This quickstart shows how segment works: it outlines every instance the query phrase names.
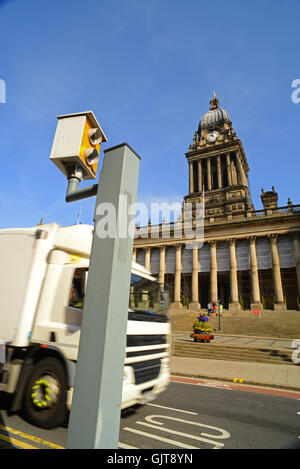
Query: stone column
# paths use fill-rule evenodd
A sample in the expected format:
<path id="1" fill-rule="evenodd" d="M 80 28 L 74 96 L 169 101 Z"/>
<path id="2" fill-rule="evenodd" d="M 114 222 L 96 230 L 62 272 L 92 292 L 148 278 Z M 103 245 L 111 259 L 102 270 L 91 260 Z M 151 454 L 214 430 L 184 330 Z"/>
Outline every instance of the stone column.
<path id="1" fill-rule="evenodd" d="M 280 268 L 280 264 L 277 246 L 277 234 L 273 234 L 269 236 L 271 246 L 272 268 L 273 282 L 275 295 L 275 299 L 274 310 L 286 310 L 286 306 L 284 302 L 284 298 L 281 277 Z"/>
<path id="2" fill-rule="evenodd" d="M 211 165 L 210 158 L 208 158 L 206 159 L 207 163 L 207 184 L 208 190 L 211 190 L 212 186 L 211 171 Z"/>
<path id="3" fill-rule="evenodd" d="M 240 309 L 240 305 L 238 297 L 238 282 L 237 273 L 236 250 L 235 248 L 236 244 L 236 239 L 229 239 L 230 262 L 230 299 L 229 310 L 238 310 Z"/>
<path id="4" fill-rule="evenodd" d="M 216 303 L 217 305 L 218 299 L 218 291 L 217 270 L 217 263 L 216 248 L 217 242 L 214 240 L 209 242 L 210 246 L 211 265 L 210 274 L 210 301 Z"/>
<path id="5" fill-rule="evenodd" d="M 132 261 L 132 262 L 136 262 L 136 258 L 137 250 L 136 248 L 133 248 Z"/>
<path id="6" fill-rule="evenodd" d="M 194 185 L 193 168 L 193 163 L 191 160 L 189 163 L 189 192 L 192 193 L 194 192 Z"/>
<path id="7" fill-rule="evenodd" d="M 141 309 L 148 309 L 150 305 L 149 300 L 149 294 L 148 290 L 143 290 L 141 296 L 140 300 L 137 305 L 138 308 Z M 144 264 L 145 270 L 146 268 L 149 272 L 151 271 L 150 267 L 150 263 L 151 247 L 148 246 L 144 248 L 145 252 L 145 257 Z"/>
<path id="8" fill-rule="evenodd" d="M 165 277 L 165 261 L 166 247 L 164 246 L 160 246 L 160 256 L 159 275 L 159 282 L 163 288 L 164 285 Z"/>
<path id="9" fill-rule="evenodd" d="M 134 290 L 134 286 L 131 286 L 130 289 L 130 298 L 129 303 L 131 308 L 134 308 L 135 306 L 135 301 Z"/>
<path id="10" fill-rule="evenodd" d="M 227 153 L 226 156 L 227 173 L 228 185 L 228 186 L 232 186 L 232 182 L 231 167 L 230 153 Z"/>
<path id="11" fill-rule="evenodd" d="M 145 262 L 144 266 L 149 272 L 150 270 L 150 261 L 151 249 L 150 247 L 146 247 L 145 250 Z"/>
<path id="12" fill-rule="evenodd" d="M 236 152 L 235 154 L 238 171 L 239 179 L 238 183 L 239 183 L 247 187 L 248 187 L 248 184 L 246 175 L 240 158 L 239 152 Z"/>
<path id="13" fill-rule="evenodd" d="M 175 270 L 174 289 L 174 301 L 171 306 L 174 308 L 181 309 L 182 305 L 180 301 L 181 285 L 181 254 L 182 246 L 181 244 L 177 244 L 176 246 L 175 244 L 176 252 Z"/>
<path id="14" fill-rule="evenodd" d="M 199 158 L 198 163 L 198 192 L 201 192 L 202 190 L 202 162 Z"/>
<path id="15" fill-rule="evenodd" d="M 192 299 L 191 308 L 196 309 L 200 309 L 200 305 L 198 299 L 199 299 L 198 282 L 198 246 L 193 248 L 192 253 Z"/>
<path id="16" fill-rule="evenodd" d="M 300 302 L 300 244 L 299 237 L 297 233 L 293 234 L 292 235 L 292 239 L 294 251 L 294 258 L 296 269 L 297 282 L 298 290 L 298 305 Z M 299 308 L 300 310 L 300 305 Z"/>
<path id="17" fill-rule="evenodd" d="M 221 165 L 221 157 L 219 154 L 217 157 L 217 176 L 218 184 L 218 188 L 222 188 L 222 182 Z"/>
<path id="18" fill-rule="evenodd" d="M 248 238 L 249 242 L 250 259 L 251 279 L 251 296 L 252 298 L 251 309 L 261 310 L 263 308 L 260 297 L 260 291 L 258 271 L 257 261 L 256 248 L 256 238 L 257 237 L 253 236 Z"/>

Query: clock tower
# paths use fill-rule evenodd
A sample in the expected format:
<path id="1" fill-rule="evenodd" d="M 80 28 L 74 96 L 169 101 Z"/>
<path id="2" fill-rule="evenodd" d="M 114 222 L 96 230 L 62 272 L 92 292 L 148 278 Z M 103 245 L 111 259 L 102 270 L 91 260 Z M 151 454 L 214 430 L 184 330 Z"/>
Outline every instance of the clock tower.
<path id="1" fill-rule="evenodd" d="M 231 220 L 254 210 L 251 202 L 248 181 L 249 168 L 243 147 L 232 126 L 229 115 L 225 110 L 220 107 L 220 103 L 215 93 L 210 103 L 210 109 L 201 119 L 192 143 L 189 147 L 186 157 L 189 165 L 189 192 L 183 200 L 193 204 L 202 201 L 202 192 L 204 189 L 205 199 L 205 218 L 214 221 L 221 219 Z"/>

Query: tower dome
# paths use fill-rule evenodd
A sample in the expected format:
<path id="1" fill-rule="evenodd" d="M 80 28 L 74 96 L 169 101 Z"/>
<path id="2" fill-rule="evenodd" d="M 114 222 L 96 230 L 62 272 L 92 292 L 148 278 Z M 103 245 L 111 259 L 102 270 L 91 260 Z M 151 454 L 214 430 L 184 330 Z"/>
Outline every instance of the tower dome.
<path id="1" fill-rule="evenodd" d="M 225 122 L 229 124 L 230 123 L 230 119 L 229 115 L 226 110 L 220 108 L 220 104 L 215 92 L 212 99 L 210 102 L 210 110 L 206 113 L 204 115 L 201 119 L 199 125 L 198 130 L 199 136 L 201 133 L 201 129 L 208 128 L 212 127 L 216 125 L 224 124 Z"/>

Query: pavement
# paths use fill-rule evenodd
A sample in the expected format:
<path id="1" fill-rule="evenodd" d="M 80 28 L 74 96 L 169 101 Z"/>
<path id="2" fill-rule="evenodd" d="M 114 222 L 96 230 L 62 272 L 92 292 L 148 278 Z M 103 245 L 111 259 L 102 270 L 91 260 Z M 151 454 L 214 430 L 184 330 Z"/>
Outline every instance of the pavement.
<path id="1" fill-rule="evenodd" d="M 221 360 L 171 356 L 170 363 L 172 375 L 209 379 L 234 382 L 239 382 L 241 379 L 244 384 L 258 385 L 296 391 L 300 391 L 300 364 L 281 365 L 262 363 L 245 362 Z M 295 350 L 292 347 L 293 340 L 288 340 L 277 338 L 269 338 L 242 336 L 229 336 L 214 334 L 215 338 L 213 343 L 259 348 L 265 348 L 286 350 L 292 354 Z M 188 333 L 174 333 L 173 338 L 178 339 L 183 338 L 187 338 Z M 298 356 L 300 360 L 300 349 Z"/>

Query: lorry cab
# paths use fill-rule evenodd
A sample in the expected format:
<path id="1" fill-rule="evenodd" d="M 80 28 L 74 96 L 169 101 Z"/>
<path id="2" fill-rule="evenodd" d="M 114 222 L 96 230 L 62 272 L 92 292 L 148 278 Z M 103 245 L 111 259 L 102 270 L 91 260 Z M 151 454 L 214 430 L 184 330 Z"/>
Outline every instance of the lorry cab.
<path id="1" fill-rule="evenodd" d="M 44 428 L 51 428 L 64 422 L 71 406 L 84 302 L 88 273 L 93 227 L 89 225 L 78 225 L 62 227 L 54 223 L 33 228 L 0 230 L 1 281 L 3 290 L 0 296 L 0 340 L 5 346 L 5 362 L 0 365 L 0 390 L 13 395 L 12 411 L 23 408 L 29 421 Z M 167 387 L 169 379 L 170 328 L 168 318 L 168 299 L 157 281 L 143 266 L 133 263 L 132 267 L 128 311 L 126 356 L 124 366 L 122 408 L 152 400 Z"/>

